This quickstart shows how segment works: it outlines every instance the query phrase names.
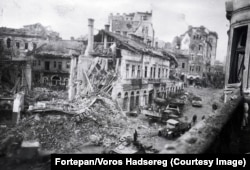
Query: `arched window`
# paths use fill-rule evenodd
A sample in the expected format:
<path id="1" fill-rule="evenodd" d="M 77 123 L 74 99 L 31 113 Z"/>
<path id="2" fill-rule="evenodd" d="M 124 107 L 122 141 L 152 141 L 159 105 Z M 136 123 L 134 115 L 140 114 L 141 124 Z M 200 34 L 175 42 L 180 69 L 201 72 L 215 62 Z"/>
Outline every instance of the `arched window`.
<path id="1" fill-rule="evenodd" d="M 48 77 L 43 77 L 43 83 L 46 85 L 48 82 Z"/>
<path id="2" fill-rule="evenodd" d="M 136 107 L 140 106 L 140 92 L 138 90 L 136 93 L 136 98 L 135 105 Z"/>
<path id="3" fill-rule="evenodd" d="M 117 98 L 121 98 L 121 93 L 120 92 L 117 94 Z"/>
<path id="4" fill-rule="evenodd" d="M 52 79 L 52 85 L 59 85 L 60 80 L 61 80 L 59 76 L 53 76 Z"/>

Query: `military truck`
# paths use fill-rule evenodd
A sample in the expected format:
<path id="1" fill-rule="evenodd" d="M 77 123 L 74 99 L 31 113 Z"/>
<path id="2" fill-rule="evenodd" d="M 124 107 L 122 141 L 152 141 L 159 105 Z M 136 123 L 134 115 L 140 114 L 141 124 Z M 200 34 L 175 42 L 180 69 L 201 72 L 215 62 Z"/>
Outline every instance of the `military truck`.
<path id="1" fill-rule="evenodd" d="M 182 122 L 174 119 L 169 119 L 165 122 L 167 123 L 165 127 L 159 129 L 158 132 L 158 136 L 161 136 L 166 137 L 170 139 L 172 139 L 176 137 L 178 137 L 182 134 L 189 130 L 191 127 L 191 123 L 186 122 Z"/>

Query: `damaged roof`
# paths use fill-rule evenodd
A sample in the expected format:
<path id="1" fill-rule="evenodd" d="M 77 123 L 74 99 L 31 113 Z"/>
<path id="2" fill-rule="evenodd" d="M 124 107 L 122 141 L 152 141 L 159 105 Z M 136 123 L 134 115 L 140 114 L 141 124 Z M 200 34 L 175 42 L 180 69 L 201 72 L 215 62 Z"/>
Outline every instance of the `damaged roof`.
<path id="1" fill-rule="evenodd" d="M 170 52 L 171 51 L 161 50 L 156 50 L 153 48 L 149 47 L 144 43 L 137 41 L 125 36 L 104 30 L 100 30 L 100 34 L 104 33 L 111 37 L 112 37 L 117 40 L 120 44 L 122 46 L 126 48 L 131 51 L 138 53 L 145 53 L 163 58 L 170 60 L 174 65 L 178 66 L 178 63 L 174 53 Z"/>
<path id="2" fill-rule="evenodd" d="M 80 55 L 83 50 L 85 49 L 85 45 L 81 42 L 77 41 L 66 40 L 63 40 L 59 41 L 50 41 L 44 44 L 37 48 L 36 52 L 36 56 L 46 55 L 50 55 L 64 57 L 69 57 L 72 55 Z"/>

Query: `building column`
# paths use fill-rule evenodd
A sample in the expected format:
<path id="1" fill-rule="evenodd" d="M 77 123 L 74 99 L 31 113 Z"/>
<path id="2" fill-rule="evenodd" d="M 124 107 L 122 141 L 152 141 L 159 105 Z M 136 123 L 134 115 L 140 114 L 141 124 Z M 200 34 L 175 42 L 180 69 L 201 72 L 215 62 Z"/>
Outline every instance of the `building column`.
<path id="1" fill-rule="evenodd" d="M 31 63 L 29 62 L 27 62 L 25 68 L 25 75 L 26 81 L 28 88 L 28 90 L 31 90 L 32 86 L 32 74 Z"/>
<path id="2" fill-rule="evenodd" d="M 76 64 L 77 58 L 73 56 L 71 59 L 70 74 L 70 76 L 68 84 L 69 88 L 69 92 L 68 97 L 70 101 L 73 100 L 74 96 L 75 98 L 75 83 L 74 85 L 76 74 Z"/>

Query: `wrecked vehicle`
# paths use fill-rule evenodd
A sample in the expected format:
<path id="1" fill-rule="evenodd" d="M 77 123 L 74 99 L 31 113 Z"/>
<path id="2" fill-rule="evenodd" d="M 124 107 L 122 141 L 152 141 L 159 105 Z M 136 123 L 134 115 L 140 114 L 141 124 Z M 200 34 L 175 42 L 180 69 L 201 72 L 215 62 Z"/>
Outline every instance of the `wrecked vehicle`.
<path id="1" fill-rule="evenodd" d="M 173 114 L 180 115 L 181 114 L 179 106 L 175 104 L 170 104 L 167 106 L 165 112 L 167 110 L 172 112 Z"/>
<path id="2" fill-rule="evenodd" d="M 148 118 L 151 120 L 160 121 L 161 121 L 162 117 L 162 115 L 158 112 L 153 111 L 149 110 L 142 110 L 142 114 L 143 114 Z"/>
<path id="3" fill-rule="evenodd" d="M 166 137 L 170 139 L 172 139 L 176 137 L 178 137 L 182 134 L 189 130 L 191 128 L 191 124 L 186 122 L 182 122 L 177 120 L 172 119 L 168 119 L 170 120 L 167 120 L 167 123 L 165 127 L 159 129 L 158 132 L 158 136 L 161 136 Z"/>

